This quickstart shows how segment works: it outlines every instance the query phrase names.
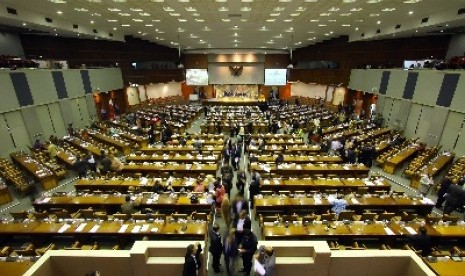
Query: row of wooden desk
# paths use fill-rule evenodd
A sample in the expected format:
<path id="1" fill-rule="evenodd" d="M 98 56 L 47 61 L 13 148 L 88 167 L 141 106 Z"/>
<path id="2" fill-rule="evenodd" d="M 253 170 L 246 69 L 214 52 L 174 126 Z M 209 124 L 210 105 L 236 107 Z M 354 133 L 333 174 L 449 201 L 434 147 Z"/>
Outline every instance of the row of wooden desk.
<path id="1" fill-rule="evenodd" d="M 107 220 L 103 221 L 89 221 L 78 219 L 58 222 L 50 221 L 9 222 L 4 222 L 0 223 L 0 237 L 5 238 L 16 236 L 32 236 L 35 238 L 42 237 L 71 236 L 80 237 L 85 236 L 89 237 L 96 236 L 114 236 L 118 237 L 139 236 L 147 236 L 154 239 L 192 239 L 205 240 L 207 231 L 207 222 L 203 221 L 190 221 L 186 222 L 157 220 L 137 221 L 132 222 L 126 221 L 111 221 Z"/>
<path id="2" fill-rule="evenodd" d="M 287 226 L 282 223 L 265 223 L 262 229 L 263 238 L 266 240 L 295 240 L 324 238 L 328 239 L 333 238 L 374 238 L 390 240 L 394 238 L 402 238 L 417 233 L 420 226 L 425 225 L 430 236 L 438 240 L 447 239 L 465 238 L 465 225 L 435 225 L 425 224 L 421 222 L 406 222 L 393 221 L 388 223 L 380 221 L 367 223 L 362 221 L 347 223 L 340 221 L 325 223 L 318 221 L 304 224 L 300 222 L 296 223 L 292 223 Z"/>
<path id="3" fill-rule="evenodd" d="M 337 163 L 342 163 L 343 161 L 341 157 L 340 156 L 320 155 L 291 155 L 285 154 L 283 155 L 284 159 L 284 163 L 324 163 L 328 164 Z M 258 162 L 261 163 L 274 163 L 276 159 L 279 156 L 274 154 L 275 155 L 261 155 L 255 156 L 258 158 Z"/>
<path id="4" fill-rule="evenodd" d="M 325 175 L 333 175 L 338 176 L 342 175 L 346 176 L 348 175 L 356 177 L 364 177 L 368 176 L 369 168 L 362 164 L 313 164 L 309 163 L 305 164 L 301 164 L 285 163 L 280 165 L 263 163 L 250 163 L 250 170 L 254 170 L 260 173 L 272 173 L 282 175 L 318 175 L 316 174 Z"/>
<path id="5" fill-rule="evenodd" d="M 65 209 L 71 212 L 75 212 L 81 209 L 92 208 L 96 210 L 104 210 L 108 213 L 112 214 L 120 211 L 121 207 L 125 202 L 125 195 L 91 195 L 75 196 L 56 196 L 38 199 L 32 204 L 37 212 L 58 208 Z M 189 195 L 185 193 L 183 194 L 161 194 L 157 196 L 154 195 L 149 198 L 144 198 L 133 196 L 133 200 L 140 200 L 140 205 L 136 208 L 144 209 L 149 208 L 161 211 L 165 213 L 172 213 L 176 212 L 183 213 L 192 213 L 193 211 L 210 213 L 212 204 L 207 203 L 206 194 L 199 197 L 197 203 L 192 203 Z"/>
<path id="6" fill-rule="evenodd" d="M 215 175 L 217 171 L 218 167 L 215 161 L 212 161 L 213 164 L 176 164 L 178 163 L 171 164 L 167 164 L 159 162 L 157 163 L 151 163 L 145 162 L 141 164 L 129 163 L 124 164 L 122 172 L 141 173 L 171 173 L 194 174 L 198 174 L 202 173 L 207 174 L 211 174 Z"/>
<path id="7" fill-rule="evenodd" d="M 10 154 L 12 161 L 21 168 L 25 170 L 28 174 L 32 176 L 42 185 L 43 189 L 48 190 L 52 189 L 58 185 L 58 180 L 57 175 L 40 163 L 36 160 L 25 154 L 20 153 L 16 152 Z"/>
<path id="8" fill-rule="evenodd" d="M 283 190 L 294 191 L 298 190 L 309 191 L 323 191 L 326 189 L 336 189 L 340 192 L 347 193 L 351 191 L 357 192 L 360 188 L 366 187 L 368 192 L 383 191 L 389 192 L 391 186 L 386 180 L 381 178 L 375 179 L 349 178 L 276 178 L 263 178 L 261 189 L 263 191 L 278 191 Z"/>
<path id="9" fill-rule="evenodd" d="M 370 196 L 366 195 L 359 197 L 354 197 L 347 195 L 346 197 L 347 205 L 346 209 L 353 210 L 358 214 L 362 214 L 366 210 L 377 210 L 390 212 L 407 211 L 410 213 L 414 213 L 425 216 L 431 213 L 435 203 L 427 199 L 420 199 L 401 196 Z M 334 200 L 334 195 L 330 198 L 310 197 L 305 195 L 292 197 L 282 195 L 270 196 L 257 195 L 254 199 L 255 210 L 257 214 L 288 213 L 299 212 L 306 212 L 325 213 L 332 208 L 332 200 Z"/>
<path id="10" fill-rule="evenodd" d="M 126 157 L 126 162 L 175 162 L 184 163 L 201 162 L 199 163 L 217 162 L 221 159 L 219 154 L 215 155 L 216 154 L 210 155 L 196 155 L 198 154 L 193 155 L 189 154 L 183 155 L 178 154 L 172 155 L 166 154 L 160 155 L 156 154 L 148 155 L 138 155 L 132 154 Z"/>

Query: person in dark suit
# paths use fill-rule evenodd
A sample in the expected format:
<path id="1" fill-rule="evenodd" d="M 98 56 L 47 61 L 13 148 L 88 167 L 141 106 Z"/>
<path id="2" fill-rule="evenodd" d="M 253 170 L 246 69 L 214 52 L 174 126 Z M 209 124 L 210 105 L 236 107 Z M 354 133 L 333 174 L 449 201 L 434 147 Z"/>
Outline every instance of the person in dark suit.
<path id="1" fill-rule="evenodd" d="M 80 179 L 86 177 L 87 171 L 87 167 L 88 165 L 86 160 L 85 160 L 83 156 L 79 156 L 78 160 L 75 162 L 73 166 L 77 173 L 78 173 Z"/>
<path id="2" fill-rule="evenodd" d="M 427 230 L 424 226 L 420 226 L 418 230 L 418 234 L 410 236 L 409 239 L 409 244 L 416 250 L 421 250 L 421 256 L 425 257 L 430 255 L 432 250 L 431 251 L 432 244 L 430 236 L 427 234 Z"/>
<path id="3" fill-rule="evenodd" d="M 461 185 L 450 185 L 447 193 L 446 198 L 444 210 L 444 214 L 449 214 L 453 211 L 459 207 L 463 206 L 465 203 L 465 191 L 463 190 Z"/>
<path id="4" fill-rule="evenodd" d="M 121 205 L 121 212 L 122 214 L 126 214 L 130 216 L 132 214 L 136 213 L 137 211 L 137 210 L 134 205 L 134 202 L 131 202 L 131 199 L 129 195 L 128 194 L 125 198 L 125 203 Z"/>
<path id="5" fill-rule="evenodd" d="M 154 126 L 152 125 L 151 125 L 148 131 L 148 134 L 149 144 L 152 145 L 156 142 L 155 141 Z"/>
<path id="6" fill-rule="evenodd" d="M 238 193 L 239 193 L 243 195 L 244 194 L 244 190 L 247 179 L 246 172 L 245 174 L 244 170 L 240 170 L 237 174 L 236 185 L 236 189 L 237 187 Z"/>
<path id="7" fill-rule="evenodd" d="M 447 192 L 450 186 L 453 182 L 448 176 L 444 177 L 441 183 L 440 188 L 438 192 L 438 198 L 435 207 L 439 209 L 443 207 L 442 206 L 445 200 L 445 195 Z M 457 183 L 457 180 L 454 181 Z"/>
<path id="8" fill-rule="evenodd" d="M 101 168 L 100 170 L 101 174 L 105 175 L 106 174 L 110 171 L 111 164 L 111 160 L 106 155 L 104 150 L 101 150 L 101 160 L 100 162 Z"/>
<path id="9" fill-rule="evenodd" d="M 219 232 L 220 228 L 218 224 L 215 223 L 209 233 L 210 242 L 209 251 L 212 255 L 213 259 L 213 263 L 212 266 L 216 274 L 217 273 L 222 272 L 220 261 L 221 255 L 223 251 L 223 246 L 221 236 Z"/>
<path id="10" fill-rule="evenodd" d="M 244 199 L 243 194 L 238 192 L 234 200 L 231 205 L 233 215 L 233 219 L 236 220 L 238 219 L 240 214 L 243 210 L 247 212 L 248 212 L 248 202 Z"/>
<path id="11" fill-rule="evenodd" d="M 236 230 L 236 239 L 239 244 L 242 240 L 245 232 L 248 230 L 251 230 L 251 221 L 248 215 L 246 210 L 242 210 L 239 214 L 239 215 L 235 217 L 233 222 L 233 226 Z"/>
<path id="12" fill-rule="evenodd" d="M 239 251 L 242 255 L 243 264 L 244 268 L 239 272 L 245 272 L 245 275 L 249 275 L 252 267 L 252 262 L 253 256 L 256 252 L 258 243 L 256 235 L 250 230 L 248 230 L 248 229 L 244 231 L 244 235 L 242 240 L 239 246 Z"/>
<path id="13" fill-rule="evenodd" d="M 236 257 L 238 254 L 238 246 L 237 241 L 235 236 L 235 232 L 233 229 L 225 238 L 223 244 L 224 249 L 223 254 L 224 252 L 224 258 L 228 275 L 231 275 L 234 271 L 234 265 Z"/>
<path id="14" fill-rule="evenodd" d="M 280 164 L 284 163 L 284 155 L 281 153 L 280 153 L 275 160 L 275 164 L 278 165 L 282 165 Z"/>
<path id="15" fill-rule="evenodd" d="M 183 276 L 197 276 L 198 272 L 202 265 L 200 257 L 200 255 L 202 251 L 201 244 L 199 243 L 194 244 L 196 245 L 192 244 L 188 245 L 186 252 L 184 265 L 183 268 Z"/>
<path id="16" fill-rule="evenodd" d="M 239 161 L 240 162 L 242 148 L 240 143 L 236 143 L 233 147 L 232 155 L 232 159 L 231 162 L 234 168 L 234 170 L 238 170 L 240 167 Z"/>

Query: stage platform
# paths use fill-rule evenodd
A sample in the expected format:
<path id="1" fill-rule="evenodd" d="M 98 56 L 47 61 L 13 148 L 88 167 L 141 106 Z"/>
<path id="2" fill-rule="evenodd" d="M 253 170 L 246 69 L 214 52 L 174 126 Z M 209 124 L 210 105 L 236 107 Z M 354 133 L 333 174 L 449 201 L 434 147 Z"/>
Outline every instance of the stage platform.
<path id="1" fill-rule="evenodd" d="M 202 100 L 202 104 L 204 105 L 215 106 L 256 106 L 262 103 L 265 103 L 265 100 L 251 98 L 237 97 L 224 97 L 222 98 L 214 98 L 210 99 Z"/>

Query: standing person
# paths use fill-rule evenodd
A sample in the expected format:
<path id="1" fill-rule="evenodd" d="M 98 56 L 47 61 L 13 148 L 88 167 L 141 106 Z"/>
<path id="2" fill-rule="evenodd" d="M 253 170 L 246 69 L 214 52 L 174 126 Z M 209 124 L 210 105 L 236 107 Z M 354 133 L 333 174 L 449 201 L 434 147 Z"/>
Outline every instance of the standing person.
<path id="1" fill-rule="evenodd" d="M 88 166 L 91 171 L 96 172 L 96 161 L 94 156 L 92 152 L 89 151 L 87 158 L 87 162 Z"/>
<path id="2" fill-rule="evenodd" d="M 261 183 L 261 179 L 259 174 L 253 168 L 251 171 L 251 181 L 249 187 L 249 196 L 250 206 L 253 210 L 254 206 L 254 196 L 259 194 L 260 193 Z"/>
<path id="3" fill-rule="evenodd" d="M 218 224 L 215 223 L 209 233 L 210 243 L 209 251 L 212 255 L 213 259 L 213 263 L 212 266 L 216 274 L 217 273 L 222 272 L 220 261 L 221 255 L 223 251 L 223 248 L 221 236 L 219 232 L 220 228 Z"/>
<path id="4" fill-rule="evenodd" d="M 202 251 L 201 245 L 198 241 L 195 245 L 193 244 L 188 245 L 188 246 L 186 250 L 185 260 L 183 268 L 183 276 L 197 276 L 200 269 L 202 265 L 200 257 L 200 254 Z"/>
<path id="5" fill-rule="evenodd" d="M 449 187 L 453 182 L 457 183 L 457 180 L 455 179 L 451 180 L 448 176 L 444 177 L 441 183 L 440 188 L 438 192 L 438 198 L 435 207 L 439 209 L 441 209 L 443 204 L 445 200 L 445 195 L 447 192 L 449 188 Z"/>
<path id="6" fill-rule="evenodd" d="M 220 180 L 219 182 L 215 184 L 215 190 L 214 188 L 215 194 L 215 201 L 216 205 L 215 205 L 217 210 L 221 208 L 221 205 L 224 198 L 226 191 L 225 193 L 225 188 L 223 184 L 221 183 L 222 181 Z"/>
<path id="7" fill-rule="evenodd" d="M 251 221 L 247 214 L 247 211 L 243 210 L 242 210 L 239 215 L 234 219 L 234 223 L 233 226 L 236 230 L 236 239 L 238 243 L 242 243 L 241 242 L 243 238 L 244 234 L 247 230 L 251 230 Z"/>
<path id="8" fill-rule="evenodd" d="M 234 271 L 236 257 L 238 253 L 238 246 L 235 235 L 235 231 L 233 229 L 229 234 L 229 235 L 225 237 L 223 244 L 224 244 L 223 249 L 224 247 L 224 258 L 228 275 L 231 275 Z"/>
<path id="9" fill-rule="evenodd" d="M 111 165 L 111 161 L 105 153 L 105 151 L 103 150 L 101 150 L 101 159 L 100 163 L 101 167 L 100 172 L 102 174 L 107 174 L 110 170 Z"/>
<path id="10" fill-rule="evenodd" d="M 228 195 L 225 195 L 221 204 L 221 213 L 224 221 L 227 227 L 227 229 L 229 229 L 231 225 L 231 206 L 230 201 Z"/>
<path id="11" fill-rule="evenodd" d="M 252 266 L 252 262 L 253 256 L 256 252 L 258 243 L 256 235 L 251 231 L 249 230 L 244 230 L 244 235 L 242 240 L 239 246 L 239 251 L 242 255 L 243 264 L 244 268 L 239 271 L 245 273 L 245 275 L 249 275 L 251 271 Z"/>
<path id="12" fill-rule="evenodd" d="M 236 220 L 238 219 L 240 214 L 243 210 L 247 213 L 248 211 L 248 205 L 247 201 L 243 198 L 243 194 L 241 193 L 237 193 L 235 199 L 232 204 L 231 207 L 232 207 L 233 219 Z"/>
<path id="13" fill-rule="evenodd" d="M 447 193 L 446 198 L 444 210 L 444 214 L 449 214 L 453 211 L 459 207 L 463 206 L 465 202 L 465 191 L 463 190 L 461 185 L 457 185 L 451 184 L 453 185 L 450 185 Z"/>
<path id="14" fill-rule="evenodd" d="M 427 234 L 427 230 L 425 226 L 420 226 L 418 230 L 418 234 L 410 236 L 409 238 L 409 242 L 412 247 L 416 250 L 420 250 L 421 252 L 421 256 L 426 257 L 430 255 L 431 254 L 431 250 L 432 244 L 430 236 Z"/>
<path id="15" fill-rule="evenodd" d="M 87 163 L 83 157 L 84 156 L 79 156 L 77 159 L 77 160 L 73 165 L 74 168 L 78 174 L 79 178 L 83 178 L 86 177 L 87 171 Z"/>
<path id="16" fill-rule="evenodd" d="M 240 161 L 242 148 L 240 143 L 236 143 L 233 147 L 232 154 L 232 162 L 231 160 L 232 165 L 236 171 L 240 168 Z"/>
<path id="17" fill-rule="evenodd" d="M 226 188 L 226 193 L 230 193 L 232 188 L 233 172 L 233 168 L 229 163 L 225 163 L 221 168 L 221 173 L 223 182 Z"/>
<path id="18" fill-rule="evenodd" d="M 150 126 L 150 127 L 148 131 L 148 134 L 149 144 L 152 145 L 155 143 L 155 139 L 154 128 L 153 124 L 151 125 Z"/>
<path id="19" fill-rule="evenodd" d="M 246 174 L 244 170 L 240 170 L 237 174 L 236 185 L 236 189 L 237 187 L 238 193 L 239 193 L 243 195 L 244 194 L 244 190 L 247 179 L 247 178 Z"/>
<path id="20" fill-rule="evenodd" d="M 266 247 L 263 245 L 261 245 L 258 250 L 258 254 L 255 255 L 254 262 L 254 271 L 259 274 L 257 275 L 268 276 L 273 276 L 274 274 L 274 267 L 276 262 L 275 259 L 274 251 L 272 247 Z"/>

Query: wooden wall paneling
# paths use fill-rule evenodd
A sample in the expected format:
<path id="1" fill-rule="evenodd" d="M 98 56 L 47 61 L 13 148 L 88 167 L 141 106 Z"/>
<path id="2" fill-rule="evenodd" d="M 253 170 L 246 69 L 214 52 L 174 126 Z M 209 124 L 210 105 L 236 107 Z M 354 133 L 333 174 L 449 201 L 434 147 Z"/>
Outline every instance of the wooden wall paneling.
<path id="1" fill-rule="evenodd" d="M 43 131 L 40 119 L 41 119 L 38 115 L 36 106 L 32 106 L 30 107 L 22 108 L 20 111 L 24 125 L 26 129 L 28 134 L 28 138 L 31 145 L 35 142 L 36 137 L 34 136 L 42 134 L 45 131 Z M 43 138 L 39 136 L 38 138 L 42 139 Z"/>
<path id="2" fill-rule="evenodd" d="M 9 71 L 3 71 L 5 72 L 0 72 L 0 77 L 1 89 L 2 99 L 0 102 L 0 112 L 5 111 L 7 111 L 18 108 L 20 107 L 11 79 L 9 73 Z"/>
<path id="3" fill-rule="evenodd" d="M 50 120 L 52 121 L 55 132 L 54 134 L 58 137 L 62 137 L 63 136 L 67 133 L 66 129 L 67 125 L 65 124 L 64 117 L 61 110 L 60 105 L 57 101 L 56 103 L 54 103 L 48 104 L 48 109 L 50 116 Z M 44 137 L 48 139 L 50 137 Z"/>
<path id="4" fill-rule="evenodd" d="M 28 146 L 31 146 L 31 142 L 29 138 L 30 136 L 25 126 L 26 122 L 24 121 L 20 111 L 16 111 L 4 113 L 5 118 L 9 127 L 11 131 L 12 136 L 14 140 L 14 144 L 15 148 L 11 148 L 10 151 L 11 152 L 15 150 L 25 150 L 26 152 Z"/>
<path id="5" fill-rule="evenodd" d="M 265 68 L 287 68 L 287 66 L 290 62 L 290 58 L 288 54 L 266 54 L 265 57 Z"/>
<path id="6" fill-rule="evenodd" d="M 440 138 L 440 144 L 444 150 L 453 151 L 456 145 L 456 143 L 459 137 L 458 137 L 462 130 L 462 125 L 465 118 L 465 114 L 451 111 L 448 114 L 447 118 L 444 123 L 444 126 L 442 134 Z"/>
<path id="7" fill-rule="evenodd" d="M 13 143 L 12 137 L 10 135 L 10 131 L 4 114 L 0 114 L 0 142 L 1 140 L 0 147 L 0 155 L 2 156 L 6 156 L 13 150 L 15 146 Z"/>
<path id="8" fill-rule="evenodd" d="M 422 109 L 422 105 L 414 103 L 412 103 L 411 106 L 407 122 L 405 128 L 404 132 L 405 136 L 409 138 L 418 137 L 417 132 L 417 127 L 419 123 L 421 116 Z"/>
<path id="9" fill-rule="evenodd" d="M 185 54 L 187 55 L 183 55 L 185 68 L 196 69 L 207 69 L 208 67 L 208 55 L 204 54 Z"/>

